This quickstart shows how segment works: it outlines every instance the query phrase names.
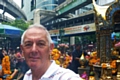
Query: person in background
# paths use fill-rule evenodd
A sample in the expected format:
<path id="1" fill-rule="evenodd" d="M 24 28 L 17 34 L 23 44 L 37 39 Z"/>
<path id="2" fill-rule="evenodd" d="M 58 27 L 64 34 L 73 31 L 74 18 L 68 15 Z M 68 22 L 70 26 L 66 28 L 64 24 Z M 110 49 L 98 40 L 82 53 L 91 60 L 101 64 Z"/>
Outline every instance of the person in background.
<path id="1" fill-rule="evenodd" d="M 55 61 L 50 59 L 50 55 L 54 47 L 54 43 L 53 43 L 49 33 L 45 27 L 39 24 L 32 24 L 34 25 L 30 25 L 28 28 L 23 34 L 21 38 L 21 49 L 27 64 L 28 64 L 29 68 L 30 68 L 26 73 L 23 80 L 82 80 L 78 74 L 76 74 L 71 70 L 63 68 L 56 64 Z"/>
<path id="2" fill-rule="evenodd" d="M 19 71 L 16 69 L 15 68 L 13 72 L 12 73 L 10 66 L 10 58 L 7 53 L 6 50 L 3 49 L 2 52 L 3 56 L 4 56 L 2 60 L 2 71 L 3 75 L 2 78 L 8 80 L 12 80 L 17 73 Z"/>
<path id="3" fill-rule="evenodd" d="M 80 63 L 79 60 L 83 52 L 86 57 L 87 53 L 85 51 L 84 53 L 82 49 L 81 51 L 81 44 L 77 44 L 76 43 L 75 48 L 72 53 L 72 61 L 70 65 L 69 64 L 69 69 L 70 69 L 76 73 L 78 74 L 78 67 L 80 67 Z"/>
<path id="4" fill-rule="evenodd" d="M 4 58 L 4 56 L 1 48 L 0 51 L 0 60 L 2 63 L 2 59 Z"/>
<path id="5" fill-rule="evenodd" d="M 22 53 L 19 52 L 21 51 L 17 51 L 16 56 L 15 56 L 17 60 L 16 68 L 19 70 L 17 77 L 18 75 L 17 80 L 23 80 L 24 75 L 27 70 L 29 69 L 22 54 Z"/>
<path id="6" fill-rule="evenodd" d="M 2 70 L 2 62 L 0 58 L 0 80 L 2 80 L 3 73 Z"/>

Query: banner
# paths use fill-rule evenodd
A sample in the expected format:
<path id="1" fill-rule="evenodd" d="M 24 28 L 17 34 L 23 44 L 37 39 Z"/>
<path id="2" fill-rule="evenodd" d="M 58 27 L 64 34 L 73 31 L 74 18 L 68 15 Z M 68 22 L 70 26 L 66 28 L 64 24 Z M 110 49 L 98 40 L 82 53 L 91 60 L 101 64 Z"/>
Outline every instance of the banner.
<path id="1" fill-rule="evenodd" d="M 95 23 L 90 23 L 92 24 L 87 24 L 76 26 L 65 28 L 64 29 L 64 35 L 70 34 L 74 34 L 79 33 L 77 34 L 82 33 L 91 32 L 96 31 Z M 50 32 L 51 36 L 58 36 L 59 34 L 59 29 L 57 30 L 52 30 L 48 31 Z"/>

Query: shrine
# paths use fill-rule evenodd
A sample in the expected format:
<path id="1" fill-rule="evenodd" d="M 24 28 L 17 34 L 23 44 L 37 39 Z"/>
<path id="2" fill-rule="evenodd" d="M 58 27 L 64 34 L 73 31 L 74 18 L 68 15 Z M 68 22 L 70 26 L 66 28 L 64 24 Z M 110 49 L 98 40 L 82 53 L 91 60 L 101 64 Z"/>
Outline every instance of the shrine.
<path id="1" fill-rule="evenodd" d="M 88 59 L 89 64 L 87 68 L 87 66 L 82 68 L 80 66 L 78 69 L 79 74 L 80 74 L 83 79 L 87 79 L 87 78 L 82 76 L 86 74 L 90 77 L 88 79 L 91 80 L 120 80 L 120 37 L 116 37 L 118 36 L 114 33 L 120 33 L 120 0 L 116 0 L 112 3 L 105 5 L 97 5 L 95 1 L 96 0 L 93 0 L 93 6 L 95 19 L 96 33 L 96 37 L 97 45 L 96 43 L 97 48 L 96 48 L 97 50 L 90 55 L 90 59 Z"/>
<path id="2" fill-rule="evenodd" d="M 120 25 L 119 27 L 120 23 L 120 0 L 117 0 L 112 3 L 112 4 L 101 6 L 96 4 L 95 0 L 93 0 L 93 4 L 95 13 L 95 19 L 96 31 L 97 47 L 97 57 L 100 58 L 100 64 L 98 65 L 93 65 L 95 72 L 97 75 L 98 76 L 99 76 L 101 80 L 120 80 L 120 68 L 119 70 L 120 66 L 120 46 L 118 47 L 114 46 L 119 42 L 120 42 L 120 39 L 117 40 L 115 34 L 112 40 L 111 35 L 113 32 L 117 32 L 120 31 Z"/>

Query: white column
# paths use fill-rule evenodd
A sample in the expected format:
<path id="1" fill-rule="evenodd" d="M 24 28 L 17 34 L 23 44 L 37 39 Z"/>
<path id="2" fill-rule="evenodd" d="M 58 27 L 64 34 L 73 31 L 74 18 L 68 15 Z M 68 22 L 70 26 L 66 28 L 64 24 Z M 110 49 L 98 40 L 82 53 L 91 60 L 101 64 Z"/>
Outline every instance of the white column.
<path id="1" fill-rule="evenodd" d="M 70 45 L 74 45 L 75 43 L 75 37 L 70 37 Z"/>
<path id="2" fill-rule="evenodd" d="M 35 9 L 34 14 L 34 19 L 33 17 L 34 21 L 34 24 L 40 24 L 40 9 Z"/>

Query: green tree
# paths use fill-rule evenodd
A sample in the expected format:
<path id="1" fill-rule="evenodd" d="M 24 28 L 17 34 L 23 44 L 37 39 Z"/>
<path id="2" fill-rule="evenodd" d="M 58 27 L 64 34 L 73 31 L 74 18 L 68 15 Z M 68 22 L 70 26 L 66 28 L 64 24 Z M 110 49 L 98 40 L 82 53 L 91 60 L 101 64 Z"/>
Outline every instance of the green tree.
<path id="1" fill-rule="evenodd" d="M 31 23 L 28 23 L 21 19 L 17 19 L 11 22 L 2 22 L 2 24 L 5 24 L 13 26 L 19 28 L 23 30 L 26 30 L 27 28 L 30 24 Z"/>

